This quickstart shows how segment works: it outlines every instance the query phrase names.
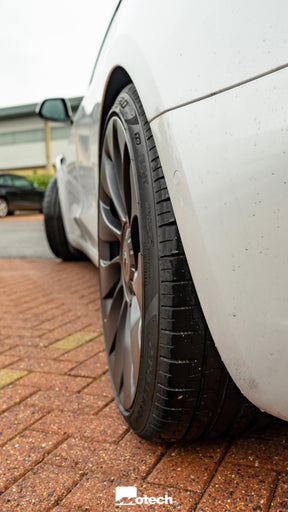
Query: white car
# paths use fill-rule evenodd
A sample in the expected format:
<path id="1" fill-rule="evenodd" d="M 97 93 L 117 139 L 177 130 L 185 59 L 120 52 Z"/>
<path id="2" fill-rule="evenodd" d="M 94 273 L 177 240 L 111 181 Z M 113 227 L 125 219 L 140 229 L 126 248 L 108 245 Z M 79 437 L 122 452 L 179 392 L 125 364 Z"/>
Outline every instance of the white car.
<path id="1" fill-rule="evenodd" d="M 118 406 L 132 429 L 143 438 L 177 440 L 242 431 L 267 420 L 267 413 L 288 420 L 288 43 L 288 5 L 286 0 L 204 0 L 200 2 L 193 0 L 124 0 L 119 2 L 97 58 L 89 89 L 73 121 L 68 103 L 62 99 L 45 100 L 38 109 L 43 118 L 71 123 L 71 135 L 67 149 L 57 160 L 57 173 L 47 192 L 44 209 L 48 240 L 56 255 L 64 259 L 77 259 L 87 255 L 99 268 L 103 321 L 110 375 Z"/>

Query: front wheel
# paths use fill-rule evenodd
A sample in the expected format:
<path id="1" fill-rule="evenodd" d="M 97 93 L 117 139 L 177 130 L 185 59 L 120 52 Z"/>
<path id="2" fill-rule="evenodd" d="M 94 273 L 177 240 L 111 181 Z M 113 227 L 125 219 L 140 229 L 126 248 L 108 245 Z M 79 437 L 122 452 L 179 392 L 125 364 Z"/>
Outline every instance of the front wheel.
<path id="1" fill-rule="evenodd" d="M 86 259 L 86 256 L 80 251 L 71 246 L 67 239 L 64 226 L 58 192 L 57 176 L 55 175 L 50 182 L 46 191 L 43 203 L 43 208 L 46 236 L 50 247 L 53 253 L 58 257 L 66 261 L 76 261 Z"/>
<path id="2" fill-rule="evenodd" d="M 112 384 L 117 403 L 128 423 L 137 434 L 146 439 L 165 439 L 171 441 L 216 435 L 226 432 L 239 432 L 254 424 L 256 419 L 264 416 L 243 397 L 230 378 L 219 356 L 204 318 L 184 253 L 172 207 L 153 137 L 139 98 L 133 85 L 129 85 L 121 92 L 108 115 L 103 133 L 99 191 L 99 259 L 101 300 L 106 348 Z"/>

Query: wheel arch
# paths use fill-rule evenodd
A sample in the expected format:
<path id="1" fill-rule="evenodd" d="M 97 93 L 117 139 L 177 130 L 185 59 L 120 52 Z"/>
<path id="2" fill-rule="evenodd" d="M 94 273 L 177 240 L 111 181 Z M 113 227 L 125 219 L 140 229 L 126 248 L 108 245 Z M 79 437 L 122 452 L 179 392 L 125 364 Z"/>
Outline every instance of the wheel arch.
<path id="1" fill-rule="evenodd" d="M 132 83 L 132 79 L 123 67 L 117 66 L 112 72 L 107 82 L 102 103 L 103 105 L 101 113 L 100 122 L 100 131 L 99 158 L 100 156 L 101 149 L 102 143 L 102 138 L 103 130 L 106 118 L 117 97 L 122 90 L 128 85 Z"/>

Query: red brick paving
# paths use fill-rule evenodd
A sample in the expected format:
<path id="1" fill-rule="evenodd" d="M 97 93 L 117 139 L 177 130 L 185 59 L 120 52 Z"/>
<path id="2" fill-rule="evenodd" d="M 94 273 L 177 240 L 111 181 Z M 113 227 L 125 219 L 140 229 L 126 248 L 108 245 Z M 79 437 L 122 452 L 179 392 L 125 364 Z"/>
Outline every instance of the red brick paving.
<path id="1" fill-rule="evenodd" d="M 90 263 L 65 263 L 52 260 L 0 260 L 1 293 L 0 368 L 4 382 L 0 395 L 0 512 L 64 512 L 159 511 L 201 512 L 244 511 L 278 512 L 288 510 L 288 424 L 275 424 L 260 433 L 233 439 L 226 438 L 207 442 L 197 442 L 185 447 L 151 443 L 139 439 L 126 425 L 115 404 L 107 370 L 101 320 L 97 271 Z M 173 504 L 142 504 L 120 507 L 115 504 L 115 487 L 120 486 L 137 486 L 139 497 L 172 497 Z M 83 332 L 96 334 L 90 341 L 70 349 L 51 347 L 54 343 Z M 10 385 L 9 379 L 19 371 L 28 373 Z"/>
<path id="2" fill-rule="evenodd" d="M 229 443 L 225 439 L 220 441 L 210 442 L 206 441 L 189 446 L 172 448 L 168 450 L 165 456 L 161 461 L 154 469 L 148 478 L 148 482 L 164 485 L 172 485 L 176 480 L 178 487 L 188 490 L 200 492 L 204 492 L 214 474 L 226 451 Z"/>

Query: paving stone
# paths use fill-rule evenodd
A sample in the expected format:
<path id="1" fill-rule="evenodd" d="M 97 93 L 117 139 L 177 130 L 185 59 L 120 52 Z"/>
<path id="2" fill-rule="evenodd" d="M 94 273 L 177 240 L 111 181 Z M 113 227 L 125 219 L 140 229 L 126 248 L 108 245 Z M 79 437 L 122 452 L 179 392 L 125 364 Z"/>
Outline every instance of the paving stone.
<path id="1" fill-rule="evenodd" d="M 27 430 L 6 444 L 4 447 L 0 448 L 0 492 L 4 491 L 13 483 L 21 477 L 39 462 L 41 461 L 44 456 L 48 454 L 62 442 L 65 438 L 56 434 L 49 434 Z"/>
<path id="2" fill-rule="evenodd" d="M 39 420 L 43 415 L 43 411 L 40 409 L 29 407 L 26 406 L 24 402 L 15 406 L 3 413 L 0 417 L 0 446 L 4 445 L 6 442 L 16 435 L 22 432 L 29 427 Z"/>
<path id="3" fill-rule="evenodd" d="M 14 369 L 2 368 L 4 369 L 0 369 L 0 388 L 4 388 L 6 386 L 27 375 L 28 373 L 27 371 L 23 371 Z"/>
<path id="4" fill-rule="evenodd" d="M 36 393 L 24 403 L 30 406 L 37 407 L 49 411 L 54 410 L 76 412 L 82 414 L 89 414 L 93 415 L 100 411 L 103 407 L 110 402 L 110 397 L 103 398 L 100 396 L 95 397 L 76 393 L 72 394 L 65 393 L 62 391 L 44 390 Z"/>
<path id="5" fill-rule="evenodd" d="M 69 371 L 69 375 L 77 376 L 90 377 L 96 378 L 108 371 L 106 352 L 102 352 L 80 364 Z"/>
<path id="6" fill-rule="evenodd" d="M 142 497 L 146 495 L 148 498 L 153 497 L 157 498 L 162 497 L 162 503 L 160 506 L 148 505 L 147 509 L 149 512 L 154 509 L 155 512 L 159 512 L 167 510 L 171 511 L 190 512 L 193 510 L 200 498 L 200 493 L 188 491 L 183 491 L 179 489 L 172 488 L 167 485 L 163 486 L 153 485 L 145 483 L 139 483 L 137 486 L 137 496 Z M 135 506 L 135 510 L 139 512 L 143 512 L 143 507 L 145 510 L 145 504 Z M 166 500 L 167 505 L 163 505 L 163 498 L 167 497 Z"/>
<path id="7" fill-rule="evenodd" d="M 174 447 L 170 449 L 161 461 L 152 472 L 148 479 L 149 483 L 165 484 L 193 491 L 202 492 L 204 491 L 215 472 L 228 447 L 227 440 L 200 442 L 191 446 L 178 447 Z"/>
<path id="8" fill-rule="evenodd" d="M 78 347 L 91 340 L 96 338 L 99 334 L 98 333 L 84 332 L 77 332 L 67 337 L 50 345 L 49 348 L 53 349 L 72 350 L 73 350 Z"/>
<path id="9" fill-rule="evenodd" d="M 26 336 L 30 338 L 44 336 L 47 332 L 47 330 L 39 327 L 32 329 L 27 328 L 27 324 L 26 326 L 18 326 L 11 323 L 11 325 L 6 327 L 1 327 L 1 331 L 4 336 L 5 334 L 5 340 L 15 336 L 20 337 L 23 332 L 23 331 L 25 327 L 25 332 Z M 35 307 L 37 307 L 37 303 L 36 302 Z"/>
<path id="10" fill-rule="evenodd" d="M 61 355 L 65 354 L 66 351 L 57 349 L 53 350 L 44 346 L 30 346 L 24 345 L 19 345 L 10 349 L 4 355 L 12 356 L 13 355 L 24 358 L 45 359 L 58 359 Z"/>
<path id="11" fill-rule="evenodd" d="M 249 512 L 252 511 L 266 512 L 269 508 L 277 482 L 277 475 L 275 472 L 263 469 L 262 470 L 255 468 L 234 466 L 230 464 L 223 464 L 218 470 L 215 477 L 212 481 L 205 494 L 201 500 L 197 508 L 197 512 L 226 511 L 236 511 L 240 510 Z"/>
<path id="12" fill-rule="evenodd" d="M 113 474 L 113 470 L 114 468 L 118 475 L 118 469 L 117 465 L 113 468 L 112 461 L 115 450 L 115 446 L 110 443 L 106 443 L 88 442 L 77 436 L 76 437 L 72 437 L 63 443 L 47 457 L 46 461 L 53 465 L 64 467 L 76 468 L 85 471 L 94 469 L 98 473 Z"/>
<path id="13" fill-rule="evenodd" d="M 20 335 L 16 335 L 9 337 L 5 338 L 5 345 L 8 345 L 8 348 L 11 348 L 11 346 L 16 346 L 20 345 L 25 346 L 25 348 L 29 346 L 36 347 L 44 347 L 45 345 L 43 338 L 34 336 L 30 337 L 29 337 L 24 334 Z M 22 330 L 25 334 L 26 329 Z M 27 325 L 27 320 L 26 323 Z"/>
<path id="14" fill-rule="evenodd" d="M 81 393 L 82 394 L 94 395 L 98 397 L 101 395 L 105 397 L 106 396 L 113 398 L 114 396 L 109 373 L 107 372 L 94 381 L 89 385 L 82 390 Z"/>
<path id="15" fill-rule="evenodd" d="M 77 512 L 77 510 L 74 508 L 76 507 L 70 508 L 59 506 L 53 508 L 53 512 Z M 85 512 L 90 512 L 86 510 Z M 81 509 L 80 511 L 78 512 L 81 512 Z M 83 508 L 82 510 L 83 511 Z"/>
<path id="16" fill-rule="evenodd" d="M 65 392 L 77 392 L 84 388 L 87 385 L 92 382 L 92 378 L 75 377 L 71 376 L 50 374 L 48 373 L 33 372 L 23 378 L 21 383 L 22 385 L 33 386 L 38 387 L 38 389 L 53 389 L 57 391 L 61 389 Z"/>
<path id="17" fill-rule="evenodd" d="M 117 479 L 112 476 L 108 479 L 94 474 L 89 474 L 76 486 L 62 502 L 63 506 L 77 510 L 86 510 L 90 512 L 111 512 L 111 510 L 122 510 L 124 509 L 115 503 L 115 491 L 117 486 L 128 486 L 130 481 Z M 172 504 L 168 501 L 169 509 L 165 506 L 149 505 L 149 507 L 144 505 L 134 505 L 131 509 L 136 512 L 147 510 L 154 512 L 158 512 L 163 509 L 163 512 L 176 510 L 183 512 L 191 512 L 199 497 L 198 495 L 192 493 L 169 488 L 169 487 L 164 488 L 139 482 L 137 489 L 137 497 L 140 498 L 146 495 L 148 498 L 153 497 L 157 498 L 166 496 L 172 500 Z"/>
<path id="18" fill-rule="evenodd" d="M 19 359 L 19 357 L 15 355 L 7 355 L 3 354 L 5 355 L 0 355 L 0 368 L 3 368 L 8 366 L 9 365 L 10 365 Z"/>
<path id="19" fill-rule="evenodd" d="M 52 309 L 47 308 L 47 305 L 42 306 L 40 312 L 37 307 L 37 317 L 35 317 L 35 314 L 30 316 L 26 313 L 25 317 L 27 322 L 27 317 L 31 325 L 35 326 L 39 325 L 45 329 L 45 326 L 49 329 L 52 320 L 54 326 L 58 325 L 62 325 L 64 323 L 63 319 L 65 319 L 65 324 L 67 320 L 73 320 L 75 317 L 75 310 L 72 311 L 62 304 L 58 304 L 58 306 L 56 306 Z M 60 318 L 60 317 L 62 317 L 62 323 Z"/>
<path id="20" fill-rule="evenodd" d="M 77 484 L 82 476 L 78 472 L 68 468 L 61 468 L 42 463 L 33 469 L 17 482 L 0 497 L 0 503 L 1 511 L 6 512 L 45 512 L 49 510 Z"/>
<path id="21" fill-rule="evenodd" d="M 2 337 L 0 335 L 0 352 L 1 354 L 6 352 L 10 347 L 8 343 L 2 341 Z"/>
<path id="22" fill-rule="evenodd" d="M 36 371 L 42 371 L 43 373 L 47 373 L 66 374 L 70 369 L 75 367 L 75 363 L 63 361 L 45 359 L 31 358 L 25 358 L 11 364 L 10 368 L 21 370 Z M 1 362 L 1 355 L 0 357 L 0 364 Z"/>
<path id="23" fill-rule="evenodd" d="M 252 439 L 239 439 L 235 441 L 225 458 L 225 462 L 234 464 L 236 463 L 241 465 L 258 467 L 260 469 L 264 467 L 267 468 L 271 468 L 276 471 L 288 471 L 288 445 L 285 441 L 281 443 L 274 441 L 251 438 Z"/>
<path id="24" fill-rule="evenodd" d="M 118 408 L 115 402 L 112 402 L 100 412 L 97 416 L 98 424 L 98 429 L 94 432 L 93 439 L 96 440 L 106 442 L 109 438 L 109 442 L 118 442 L 124 435 L 129 430 L 127 424 L 120 413 Z"/>
<path id="25" fill-rule="evenodd" d="M 273 499 L 271 506 L 269 509 L 269 512 L 283 512 L 288 510 L 288 475 L 284 474 L 280 476 L 280 478 Z"/>
<path id="26" fill-rule="evenodd" d="M 41 306 L 37 306 L 37 317 L 44 318 L 44 316 L 46 321 L 49 317 L 52 321 L 55 314 L 56 316 L 62 306 L 62 302 L 61 301 L 57 301 L 56 297 L 50 304 L 46 302 L 46 303 Z M 35 317 L 35 311 L 25 311 L 25 319 L 29 321 Z"/>
<path id="27" fill-rule="evenodd" d="M 57 316 L 54 316 L 53 321 L 53 327 L 55 328 L 60 327 L 66 324 L 69 324 L 72 320 L 74 323 L 76 319 L 77 322 L 77 317 L 73 311 L 69 311 L 68 313 L 66 310 L 65 314 L 57 314 Z M 40 328 L 47 332 L 51 327 L 51 319 L 50 319 L 45 322 L 39 321 L 38 321 L 36 326 L 35 326 L 35 330 Z M 36 324 L 32 323 L 32 326 Z"/>
<path id="28" fill-rule="evenodd" d="M 78 437 L 74 437 L 70 438 L 59 446 L 46 460 L 51 464 L 68 467 L 76 467 L 86 471 L 94 471 L 98 474 L 106 475 L 108 479 L 112 475 L 118 478 L 128 478 L 131 482 L 140 478 L 144 478 L 156 465 L 164 451 L 163 447 L 138 439 L 133 433 L 129 433 L 117 446 L 107 443 L 93 441 L 89 443 Z"/>
<path id="29" fill-rule="evenodd" d="M 51 327 L 50 331 L 43 334 L 43 338 L 46 345 L 50 345 L 59 341 L 73 334 L 81 331 L 86 332 L 90 332 L 87 328 L 87 324 L 82 318 L 75 320 L 59 326 L 60 327 L 53 328 L 53 323 L 49 326 Z M 94 327 L 96 333 L 97 331 L 96 326 L 92 326 Z"/>
<path id="30" fill-rule="evenodd" d="M 66 353 L 62 356 L 58 358 L 61 360 L 66 361 L 72 361 L 76 363 L 81 363 L 102 351 L 105 350 L 104 339 L 103 341 L 103 336 L 99 336 L 99 337 L 92 341 L 88 342 L 81 346 Z"/>
<path id="31" fill-rule="evenodd" d="M 110 474 L 115 474 L 115 468 L 118 468 L 119 474 L 122 477 L 131 478 L 132 476 L 136 478 L 146 478 L 158 464 L 168 448 L 162 444 L 152 443 L 139 438 L 132 432 L 129 432 L 119 443 L 116 447 L 109 461 L 110 467 Z M 166 485 L 170 485 L 168 481 Z"/>
<path id="32" fill-rule="evenodd" d="M 76 413 L 70 413 L 62 414 L 61 412 L 55 411 L 47 415 L 38 422 L 33 425 L 32 429 L 34 430 L 46 432 L 56 432 L 60 434 L 76 435 L 85 440 L 89 440 L 105 442 L 116 443 L 123 437 L 128 430 L 127 424 L 123 420 L 118 411 L 111 409 L 112 404 L 108 406 L 96 416 L 87 415 Z"/>
<path id="33" fill-rule="evenodd" d="M 17 380 L 17 382 L 4 388 L 0 390 L 0 413 L 1 413 L 29 397 L 38 390 L 34 387 L 25 386 L 21 386 Z"/>

